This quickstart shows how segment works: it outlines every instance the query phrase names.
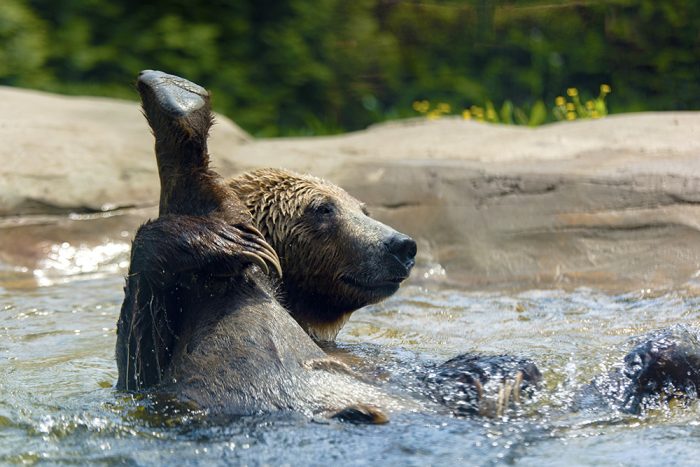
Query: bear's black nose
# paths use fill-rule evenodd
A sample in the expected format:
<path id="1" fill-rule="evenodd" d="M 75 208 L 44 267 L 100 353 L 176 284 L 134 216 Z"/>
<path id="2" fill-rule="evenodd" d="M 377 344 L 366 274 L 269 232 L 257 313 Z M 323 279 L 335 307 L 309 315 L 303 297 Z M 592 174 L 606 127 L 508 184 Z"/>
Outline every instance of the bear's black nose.
<path id="1" fill-rule="evenodd" d="M 385 244 L 389 252 L 395 256 L 407 269 L 412 267 L 414 264 L 414 260 L 417 250 L 416 242 L 411 238 L 403 234 L 397 232 L 395 233 L 385 240 Z"/>

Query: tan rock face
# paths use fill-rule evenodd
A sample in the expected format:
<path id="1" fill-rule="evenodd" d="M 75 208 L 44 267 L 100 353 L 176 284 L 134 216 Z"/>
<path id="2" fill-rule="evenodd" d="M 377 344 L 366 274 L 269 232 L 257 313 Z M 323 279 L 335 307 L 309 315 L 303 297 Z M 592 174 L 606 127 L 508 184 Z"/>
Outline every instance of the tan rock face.
<path id="1" fill-rule="evenodd" d="M 281 167 L 325 177 L 367 202 L 374 216 L 419 240 L 419 267 L 412 280 L 454 284 L 471 288 L 578 286 L 584 285 L 619 290 L 693 285 L 700 268 L 700 112 L 633 114 L 609 117 L 602 120 L 555 124 L 535 129 L 483 124 L 452 119 L 433 121 L 414 120 L 377 126 L 361 132 L 332 137 L 253 140 L 222 116 L 213 130 L 210 150 L 217 168 L 226 175 L 258 167 Z M 136 104 L 106 99 L 65 97 L 0 87 L 0 259 L 1 263 L 31 267 L 53 242 L 77 242 L 87 245 L 127 239 L 141 219 L 153 214 L 152 209 L 110 212 L 116 207 L 156 205 L 158 186 L 151 136 Z M 66 212 L 111 211 L 104 216 L 66 218 Z"/>
<path id="2" fill-rule="evenodd" d="M 151 204 L 157 199 L 159 187 L 153 152 L 153 139 L 136 103 L 100 98 L 68 97 L 12 88 L 0 87 L 0 176 L 0 216 L 27 214 L 108 210 L 123 206 L 141 206 Z M 212 138 L 212 152 L 226 154 L 230 149 L 248 140 L 249 136 L 224 117 L 219 117 L 216 137 Z M 222 172 L 233 173 L 235 165 L 230 158 L 220 158 L 219 165 Z"/>

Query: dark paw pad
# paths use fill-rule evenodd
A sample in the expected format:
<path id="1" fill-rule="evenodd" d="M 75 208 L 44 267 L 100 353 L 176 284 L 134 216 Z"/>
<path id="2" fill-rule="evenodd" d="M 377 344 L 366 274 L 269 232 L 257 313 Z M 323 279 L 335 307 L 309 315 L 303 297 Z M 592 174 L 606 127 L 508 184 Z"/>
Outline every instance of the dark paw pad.
<path id="1" fill-rule="evenodd" d="M 160 71 L 144 70 L 139 74 L 138 81 L 139 88 L 148 88 L 152 92 L 155 103 L 162 111 L 171 117 L 178 118 L 183 117 L 201 108 L 206 104 L 209 94 L 204 88 L 183 78 L 176 76 L 167 74 Z"/>

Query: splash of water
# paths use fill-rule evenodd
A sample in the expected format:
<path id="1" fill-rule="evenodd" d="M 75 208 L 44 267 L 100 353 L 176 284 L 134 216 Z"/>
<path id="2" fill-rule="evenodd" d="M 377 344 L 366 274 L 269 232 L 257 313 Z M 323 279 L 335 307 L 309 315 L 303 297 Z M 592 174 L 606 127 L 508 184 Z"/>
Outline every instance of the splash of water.
<path id="1" fill-rule="evenodd" d="M 65 282 L 73 276 L 86 276 L 93 277 L 97 274 L 103 274 L 116 273 L 128 267 L 128 254 L 130 250 L 129 244 L 124 242 L 106 242 L 98 246 L 74 245 L 67 242 L 51 245 L 48 256 L 40 262 L 37 268 L 33 270 L 33 275 L 39 286 L 43 287 Z"/>

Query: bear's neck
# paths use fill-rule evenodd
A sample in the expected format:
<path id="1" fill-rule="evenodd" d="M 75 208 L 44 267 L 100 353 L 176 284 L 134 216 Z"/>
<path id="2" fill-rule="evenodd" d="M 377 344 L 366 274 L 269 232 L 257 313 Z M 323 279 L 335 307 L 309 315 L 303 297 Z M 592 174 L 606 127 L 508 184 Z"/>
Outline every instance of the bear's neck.
<path id="1" fill-rule="evenodd" d="M 299 316 L 292 312 L 291 314 L 309 336 L 318 343 L 334 342 L 339 332 L 347 322 L 351 316 L 352 312 L 345 313 L 340 316 L 334 321 L 321 322 L 305 320 L 303 316 Z"/>
<path id="2" fill-rule="evenodd" d="M 281 284 L 279 300 L 291 315 L 307 333 L 311 337 L 317 342 L 334 342 L 339 332 L 349 319 L 351 315 L 356 309 L 349 305 L 347 306 L 334 302 L 327 297 L 295 287 L 295 281 L 287 282 L 284 276 Z"/>

